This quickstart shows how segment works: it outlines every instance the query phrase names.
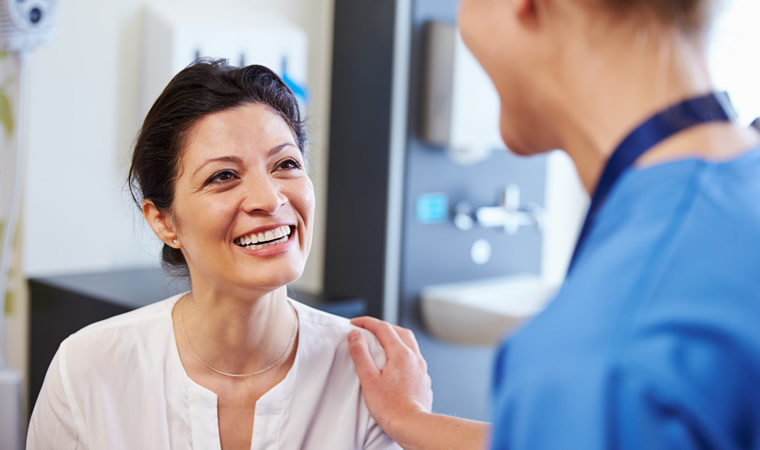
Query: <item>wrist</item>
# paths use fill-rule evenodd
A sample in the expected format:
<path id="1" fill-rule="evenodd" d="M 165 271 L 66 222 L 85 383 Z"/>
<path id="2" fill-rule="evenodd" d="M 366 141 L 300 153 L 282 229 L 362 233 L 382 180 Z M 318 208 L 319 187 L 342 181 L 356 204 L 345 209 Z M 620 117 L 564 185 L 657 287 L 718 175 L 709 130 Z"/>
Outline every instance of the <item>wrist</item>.
<path id="1" fill-rule="evenodd" d="M 490 433 L 490 425 L 486 423 L 422 411 L 418 411 L 404 418 L 400 416 L 398 421 L 392 425 L 393 429 L 392 433 L 388 433 L 404 450 L 441 450 L 480 449 L 488 446 L 488 437 Z"/>
<path id="2" fill-rule="evenodd" d="M 414 450 L 423 449 L 427 439 L 424 438 L 429 434 L 426 431 L 432 422 L 434 414 L 423 411 L 415 411 L 408 414 L 398 416 L 394 419 L 390 420 L 388 424 L 389 429 L 385 431 L 391 438 L 405 450 Z"/>

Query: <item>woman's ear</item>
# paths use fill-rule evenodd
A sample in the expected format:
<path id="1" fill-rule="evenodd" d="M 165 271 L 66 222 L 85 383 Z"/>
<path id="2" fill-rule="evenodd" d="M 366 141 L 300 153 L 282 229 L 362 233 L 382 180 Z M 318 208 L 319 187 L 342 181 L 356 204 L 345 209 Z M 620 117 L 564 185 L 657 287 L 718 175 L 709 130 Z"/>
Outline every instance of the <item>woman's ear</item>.
<path id="1" fill-rule="evenodd" d="M 142 211 L 145 219 L 158 238 L 166 244 L 174 248 L 179 248 L 181 244 L 179 243 L 174 225 L 169 214 L 158 209 L 151 200 L 147 199 L 142 202 Z"/>

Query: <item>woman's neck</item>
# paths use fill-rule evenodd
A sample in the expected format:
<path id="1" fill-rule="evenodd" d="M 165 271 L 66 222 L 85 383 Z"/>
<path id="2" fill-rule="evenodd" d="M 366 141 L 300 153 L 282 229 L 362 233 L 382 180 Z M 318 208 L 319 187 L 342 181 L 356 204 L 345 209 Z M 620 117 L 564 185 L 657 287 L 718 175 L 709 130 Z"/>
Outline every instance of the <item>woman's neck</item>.
<path id="1" fill-rule="evenodd" d="M 206 286 L 198 286 L 194 283 L 193 290 L 177 303 L 176 316 L 180 318 L 193 350 L 204 362 L 218 370 L 229 373 L 249 373 L 264 369 L 276 361 L 287 349 L 297 326 L 297 318 L 295 312 L 287 299 L 287 286 L 282 287 L 270 292 L 258 293 L 250 293 L 222 291 Z"/>
<path id="2" fill-rule="evenodd" d="M 594 48 L 581 44 L 571 52 L 561 66 L 562 75 L 552 87 L 557 116 L 551 119 L 558 124 L 559 147 L 565 150 L 574 161 L 582 182 L 589 193 L 593 192 L 606 162 L 622 139 L 647 118 L 664 108 L 690 97 L 713 91 L 701 42 L 693 37 L 677 36 L 665 39 L 655 36 L 645 36 L 638 40 L 620 34 L 611 36 L 606 43 L 596 43 Z M 680 133 L 662 142 L 645 153 L 637 164 L 648 165 L 688 157 L 713 159 L 730 157 L 750 148 L 757 143 L 757 134 L 733 125 L 719 123 L 699 126 Z"/>

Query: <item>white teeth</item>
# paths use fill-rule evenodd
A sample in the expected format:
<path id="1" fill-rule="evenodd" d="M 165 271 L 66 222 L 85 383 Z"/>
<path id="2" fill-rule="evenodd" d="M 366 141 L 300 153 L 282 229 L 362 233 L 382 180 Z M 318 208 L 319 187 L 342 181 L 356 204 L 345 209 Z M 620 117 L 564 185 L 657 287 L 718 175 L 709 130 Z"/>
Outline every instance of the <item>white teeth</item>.
<path id="1" fill-rule="evenodd" d="M 264 248 L 287 240 L 291 233 L 291 228 L 288 226 L 282 226 L 272 230 L 259 233 L 254 233 L 250 235 L 241 237 L 235 240 L 236 245 L 244 246 L 250 249 Z M 262 242 L 262 245 L 257 243 Z"/>
<path id="2" fill-rule="evenodd" d="M 269 242 L 261 244 L 254 244 L 246 246 L 246 248 L 253 250 L 255 250 L 265 248 L 285 241 L 289 238 L 286 236 L 284 236 L 280 238 L 271 242 Z"/>

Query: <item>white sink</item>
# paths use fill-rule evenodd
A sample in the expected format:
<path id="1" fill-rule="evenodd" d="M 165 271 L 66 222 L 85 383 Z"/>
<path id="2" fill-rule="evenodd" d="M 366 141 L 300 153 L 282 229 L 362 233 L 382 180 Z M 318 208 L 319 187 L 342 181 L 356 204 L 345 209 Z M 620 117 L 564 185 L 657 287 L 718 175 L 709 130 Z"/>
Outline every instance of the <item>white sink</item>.
<path id="1" fill-rule="evenodd" d="M 456 344 L 492 346 L 496 344 L 519 324 L 540 312 L 557 293 L 559 286 L 546 283 L 536 275 L 511 275 L 502 277 L 473 281 L 447 284 L 433 285 L 424 288 L 421 294 L 421 307 L 423 320 L 429 332 L 438 339 Z"/>

